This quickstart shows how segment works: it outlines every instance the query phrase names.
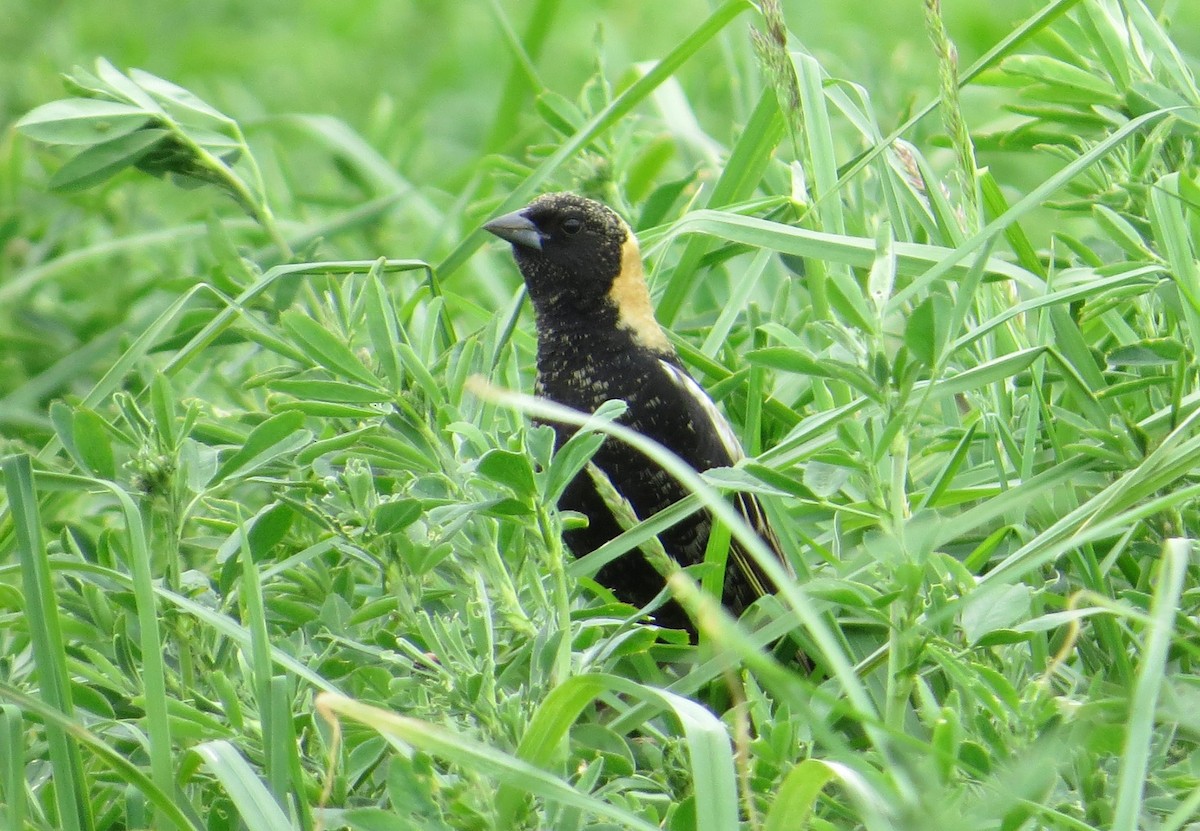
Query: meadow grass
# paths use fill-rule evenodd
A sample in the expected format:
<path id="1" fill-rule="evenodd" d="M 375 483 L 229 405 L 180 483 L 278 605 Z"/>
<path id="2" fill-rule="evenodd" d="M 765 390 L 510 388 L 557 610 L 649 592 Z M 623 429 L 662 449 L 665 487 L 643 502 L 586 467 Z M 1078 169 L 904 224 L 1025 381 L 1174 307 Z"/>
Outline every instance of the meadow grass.
<path id="1" fill-rule="evenodd" d="M 289 94 L 313 96 L 301 111 L 247 89 L 154 75 L 103 58 L 70 72 L 65 92 L 26 101 L 0 149 L 0 457 L 0 829 L 754 829 L 1186 829 L 1200 816 L 1197 523 L 1200 188 L 1195 175 L 1200 90 L 1166 19 L 1137 0 L 1061 0 L 1034 6 L 1005 33 L 971 28 L 971 60 L 958 60 L 960 21 L 933 0 L 914 5 L 924 98 L 878 77 L 885 57 L 858 64 L 809 47 L 799 24 L 838 14 L 728 0 L 645 33 L 636 12 L 539 0 L 523 15 L 489 2 L 490 26 L 465 29 L 462 9 L 425 9 L 428 41 L 415 36 L 404 101 L 367 97 L 354 73 L 297 85 L 320 61 L 299 61 Z M 538 417 L 573 418 L 530 396 L 534 330 L 510 256 L 479 225 L 545 190 L 567 188 L 603 199 L 627 216 L 641 239 L 657 309 L 683 359 L 728 414 L 752 458 L 735 468 L 699 475 L 620 425 L 621 404 L 608 405 L 559 453 Z M 782 586 L 735 622 L 714 601 L 711 567 L 672 574 L 669 588 L 701 625 L 700 644 L 657 629 L 590 579 L 613 556 L 653 556 L 656 529 L 704 506 L 726 521 L 709 557 L 739 536 Z M 565 553 L 554 499 L 604 438 L 638 443 L 687 485 L 693 496 L 579 561 Z M 722 497 L 737 489 L 760 495 L 797 579 L 785 578 Z M 436 31 L 478 51 L 473 78 L 434 44 Z M 323 92 L 360 107 L 361 128 L 319 106 Z M 331 11 L 325 21 L 374 43 L 361 17 Z M 418 11 L 379 12 L 412 23 Z"/>

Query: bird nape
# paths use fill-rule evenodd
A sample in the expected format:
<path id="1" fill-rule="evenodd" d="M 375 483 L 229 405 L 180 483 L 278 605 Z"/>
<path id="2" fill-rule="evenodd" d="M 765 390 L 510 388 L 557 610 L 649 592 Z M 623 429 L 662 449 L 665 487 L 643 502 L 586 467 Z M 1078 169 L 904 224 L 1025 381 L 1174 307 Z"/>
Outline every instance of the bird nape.
<path id="1" fill-rule="evenodd" d="M 707 394 L 687 371 L 654 316 L 637 240 L 629 226 L 606 205 L 571 193 L 545 193 L 523 209 L 493 219 L 482 227 L 510 243 L 535 312 L 537 336 L 537 394 L 585 413 L 593 412 L 608 399 L 623 399 L 628 406 L 622 422 L 674 452 L 698 471 L 735 464 L 743 455 L 739 440 Z M 608 437 L 592 459 L 643 520 L 689 495 L 681 484 L 636 449 Z M 565 531 L 564 540 L 575 555 L 583 557 L 623 531 L 585 471 L 566 487 L 558 506 L 587 516 L 587 527 Z M 595 578 L 624 602 L 643 607 L 663 589 L 663 580 L 645 559 L 634 551 L 603 566 Z M 734 541 L 727 562 L 722 601 L 736 616 L 772 585 L 750 554 Z M 700 510 L 659 534 L 666 552 L 684 567 L 703 561 L 712 523 L 711 515 Z M 754 496 L 740 493 L 735 501 L 742 514 L 784 564 L 777 540 Z M 657 624 L 696 632 L 681 608 L 673 600 L 655 613 Z M 553 423 L 559 448 L 575 428 Z"/>

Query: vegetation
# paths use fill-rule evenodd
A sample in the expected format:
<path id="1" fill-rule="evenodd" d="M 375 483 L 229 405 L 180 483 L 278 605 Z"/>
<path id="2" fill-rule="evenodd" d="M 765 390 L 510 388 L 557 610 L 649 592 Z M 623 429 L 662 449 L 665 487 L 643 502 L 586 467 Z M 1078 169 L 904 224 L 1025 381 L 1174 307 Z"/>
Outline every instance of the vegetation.
<path id="1" fill-rule="evenodd" d="M 51 66 L 12 63 L 0 110 L 15 121 L 0 145 L 0 827 L 20 829 L 512 829 L 1184 829 L 1200 815 L 1198 503 L 1200 288 L 1195 45 L 1174 41 L 1168 13 L 1137 0 L 1065 0 L 944 20 L 938 0 L 908 5 L 920 27 L 905 40 L 884 10 L 819 48 L 803 36 L 815 21 L 854 21 L 860 3 L 752 6 L 744 0 L 656 12 L 538 0 L 527 13 L 487 3 L 494 25 L 480 28 L 473 4 L 326 4 L 307 49 L 270 41 L 273 10 L 212 11 L 205 60 L 150 75 L 124 40 L 50 93 Z M 487 241 L 479 224 L 542 191 L 570 188 L 607 200 L 632 220 L 647 253 L 657 308 L 686 361 L 731 417 L 753 459 L 733 470 L 680 474 L 695 493 L 675 512 L 722 506 L 720 490 L 760 493 L 798 577 L 735 623 L 712 602 L 714 567 L 670 579 L 701 624 L 700 644 L 656 629 L 589 580 L 602 556 L 643 556 L 654 527 L 636 524 L 608 550 L 575 562 L 563 553 L 554 496 L 606 433 L 623 441 L 615 404 L 558 454 L 530 396 L 533 331 L 508 251 Z M 142 10 L 138 29 L 167 39 L 203 12 Z M 54 28 L 31 4 L 12 13 L 32 44 Z M 116 31 L 122 12 L 73 12 L 81 31 Z"/>

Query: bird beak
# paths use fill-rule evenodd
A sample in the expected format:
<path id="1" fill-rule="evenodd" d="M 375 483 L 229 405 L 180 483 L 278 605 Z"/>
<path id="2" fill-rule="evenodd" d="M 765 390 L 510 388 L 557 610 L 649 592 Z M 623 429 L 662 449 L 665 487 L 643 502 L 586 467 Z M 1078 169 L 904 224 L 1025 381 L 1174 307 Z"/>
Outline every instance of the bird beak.
<path id="1" fill-rule="evenodd" d="M 482 226 L 485 230 L 515 245 L 519 245 L 538 250 L 542 250 L 542 234 L 535 224 L 519 211 L 494 218 Z"/>

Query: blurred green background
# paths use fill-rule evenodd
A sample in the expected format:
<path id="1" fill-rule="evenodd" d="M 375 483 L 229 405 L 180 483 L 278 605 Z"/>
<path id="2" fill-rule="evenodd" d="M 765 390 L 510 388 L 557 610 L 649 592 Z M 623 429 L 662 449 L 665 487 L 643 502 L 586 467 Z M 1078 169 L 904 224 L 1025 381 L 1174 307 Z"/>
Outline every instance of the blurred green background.
<path id="1" fill-rule="evenodd" d="M 264 167 L 276 213 L 299 230 L 376 199 L 395 198 L 387 210 L 360 224 L 367 236 L 328 236 L 320 257 L 416 256 L 437 262 L 486 215 L 544 149 L 546 122 L 528 98 L 506 113 L 503 92 L 514 66 L 512 37 L 525 43 L 541 9 L 556 9 L 532 69 L 543 86 L 573 103 L 599 74 L 613 86 L 628 83 L 634 63 L 660 59 L 717 6 L 716 0 L 562 2 L 497 0 L 380 2 L 201 2 L 0 0 L 0 305 L 0 393 L 17 388 L 116 320 L 127 320 L 132 298 L 145 294 L 171 275 L 183 286 L 209 266 L 188 247 L 140 254 L 136 262 L 115 260 L 102 273 L 77 267 L 46 282 L 35 270 L 58 256 L 110 241 L 234 214 L 226 198 L 210 188 L 185 191 L 128 172 L 112 185 L 77 194 L 49 193 L 46 180 L 65 158 L 60 149 L 37 146 L 11 131 L 11 122 L 40 104 L 65 96 L 59 74 L 103 56 L 120 68 L 140 67 L 192 90 L 240 122 Z M 880 126 L 888 131 L 937 96 L 936 59 L 929 44 L 920 0 L 883 4 L 861 0 L 783 2 L 794 49 L 811 51 L 835 80 L 864 87 Z M 731 147 L 749 114 L 732 109 L 747 108 L 764 82 L 747 43 L 757 16 L 746 13 L 674 77 L 706 136 Z M 987 3 L 945 2 L 944 16 L 965 68 L 1046 4 L 1033 0 Z M 1060 164 L 1052 155 L 988 149 L 978 155 L 1014 197 L 1035 187 Z M 970 128 L 979 135 L 999 130 L 1010 115 L 999 108 L 1006 91 L 976 83 L 964 90 L 963 107 Z M 1200 52 L 1200 3 L 1168 1 L 1155 7 L 1178 21 L 1172 28 L 1186 53 Z M 954 168 L 951 152 L 938 146 L 945 128 L 935 112 L 906 135 L 943 173 Z M 340 163 L 346 135 L 361 138 L 382 163 L 368 175 Z M 297 112 L 328 117 L 321 126 L 352 130 L 327 143 L 284 118 Z M 501 256 L 494 266 L 509 284 L 478 300 L 494 308 L 516 287 L 516 274 Z M 27 390 L 29 402 L 61 392 L 64 379 L 50 376 Z M 587 172 L 585 158 L 551 186 L 570 186 Z M 1045 244 L 1049 223 L 1030 223 L 1035 244 Z M 96 292 L 97 281 L 121 281 L 120 291 Z M 667 177 L 692 169 L 695 161 L 681 158 Z M 836 149 L 842 164 L 855 152 L 850 143 Z M 672 153 L 687 154 L 686 144 L 672 140 Z"/>
<path id="2" fill-rule="evenodd" d="M 26 110 L 61 95 L 58 73 L 103 54 L 119 67 L 137 66 L 186 86 L 238 118 L 298 112 L 332 114 L 368 135 L 405 175 L 416 182 L 451 187 L 455 174 L 479 158 L 512 57 L 492 1 L 448 3 L 437 0 L 331 2 L 158 2 L 131 0 L 104 3 L 43 0 L 2 0 L 0 14 L 0 123 L 8 124 Z M 935 93 L 935 65 L 922 23 L 922 2 L 879 3 L 866 0 L 822 0 L 783 4 L 797 46 L 812 51 L 833 74 L 868 87 L 884 124 L 897 124 L 913 105 L 927 101 Z M 688 0 L 667 3 L 609 0 L 575 4 L 555 17 L 539 63 L 549 86 L 570 97 L 594 69 L 592 43 L 601 40 L 603 59 L 614 75 L 633 62 L 659 58 L 717 4 Z M 965 67 L 1043 4 L 1026 0 L 992 3 L 952 1 L 943 4 L 948 25 Z M 680 73 L 705 128 L 719 136 L 730 131 L 725 95 L 697 101 L 707 83 L 722 85 L 726 79 L 701 77 L 715 62 L 695 61 Z M 1200 40 L 1200 3 L 1171 3 L 1167 12 L 1196 23 L 1173 27 L 1185 47 Z M 530 2 L 504 2 L 505 16 L 523 27 L 537 4 Z M 748 16 L 724 35 L 733 38 L 751 24 Z M 392 144 L 385 139 L 403 133 L 406 140 Z"/>
<path id="3" fill-rule="evenodd" d="M 145 499 L 155 579 L 247 620 L 342 689 L 511 750 L 564 659 L 566 590 L 548 604 L 544 564 L 561 562 L 540 512 L 480 509 L 513 489 L 478 460 L 498 448 L 532 482 L 524 419 L 464 394 L 468 372 L 513 389 L 531 389 L 533 339 L 508 246 L 470 236 L 537 164 L 629 80 L 637 63 L 663 58 L 717 6 L 717 0 L 415 0 L 411 2 L 61 2 L 0 0 L 0 456 L 44 448 L 51 471 L 87 472 Z M 921 818 L 914 805 L 981 827 L 1027 827 L 1026 804 L 1047 803 L 1065 828 L 1112 828 L 1113 805 L 1142 807 L 1187 823 L 1196 806 L 1196 719 L 1145 705 L 1157 683 L 1178 703 L 1195 690 L 1195 572 L 1190 573 L 1167 668 L 1143 656 L 1177 607 L 1186 551 L 1170 541 L 1179 583 L 1156 577 L 1167 537 L 1196 533 L 1200 442 L 1193 432 L 1200 316 L 1170 285 L 1161 251 L 1192 272 L 1194 201 L 1163 199 L 1194 182 L 1194 121 L 1136 135 L 1136 159 L 1110 134 L 1130 113 L 1088 121 L 1096 101 L 1113 108 L 1135 81 L 1153 89 L 1134 50 L 1116 51 L 1125 80 L 1097 75 L 1098 97 L 1076 96 L 1077 72 L 1040 86 L 998 70 L 963 91 L 963 113 L 1000 193 L 1013 204 L 1047 181 L 1052 187 L 987 231 L 987 244 L 1037 273 L 1031 285 L 915 277 L 911 264 L 874 320 L 880 280 L 857 265 L 857 244 L 885 224 L 963 263 L 981 249 L 955 212 L 956 163 L 937 109 L 905 136 L 929 167 L 915 184 L 893 165 L 839 183 L 840 219 L 813 212 L 795 229 L 783 215 L 770 234 L 846 229 L 827 264 L 797 277 L 796 258 L 763 258 L 765 280 L 731 303 L 752 255 L 732 245 L 671 245 L 684 220 L 664 209 L 640 226 L 658 285 L 687 289 L 674 327 L 733 421 L 772 453 L 762 468 L 786 486 L 796 562 L 810 562 L 846 640 L 843 663 L 862 663 L 886 723 L 845 712 L 833 728 L 832 754 L 911 829 L 955 825 Z M 233 738 L 269 773 L 300 720 L 262 718 L 285 697 L 258 645 L 231 647 L 224 629 L 131 599 L 86 564 L 52 596 L 70 626 L 72 672 L 106 681 L 84 701 L 126 758 L 142 701 L 188 718 L 158 758 L 180 757 L 188 798 L 207 812 L 220 788 L 180 752 L 197 739 Z M 277 246 L 216 187 L 185 190 L 131 170 L 82 193 L 48 190 L 67 152 L 14 134 L 13 120 L 64 93 L 59 74 L 100 57 L 157 74 L 196 93 L 244 125 L 288 244 Z M 626 116 L 536 186 L 602 185 L 649 157 L 638 195 L 610 190 L 642 211 L 660 189 L 689 211 L 684 185 L 713 183 L 737 137 L 751 137 L 749 192 L 789 205 L 801 153 L 778 131 L 742 129 L 766 82 L 748 43 L 756 15 L 744 13 Z M 783 0 L 793 49 L 812 52 L 832 83 L 862 87 L 869 141 L 840 115 L 830 123 L 827 172 L 937 98 L 936 64 L 919 0 Z M 619 771 L 635 771 L 648 816 L 671 804 L 688 770 L 656 741 L 626 740 L 605 711 L 581 720 L 577 746 L 623 802 L 631 792 Z M 92 557 L 106 568 L 122 554 L 112 501 L 82 484 L 49 495 L 43 515 L 65 568 Z M 418 257 L 437 265 L 462 242 L 457 270 L 439 267 L 440 306 L 424 270 L 386 274 L 377 295 L 361 275 L 308 276 L 248 309 L 227 299 L 291 252 L 300 261 Z M 751 781 L 769 807 L 782 775 L 813 747 L 812 704 L 776 706 L 754 686 L 762 733 Z M 1046 3 L 945 1 L 946 27 L 967 67 Z M 457 828 L 477 829 L 495 801 L 495 779 L 477 769 L 436 788 L 400 754 L 388 761 L 398 795 L 436 793 Z M 674 681 L 650 659 L 645 631 L 580 659 L 656 688 Z M 1064 18 L 1019 48 L 1024 55 L 1095 55 L 1098 41 Z M 1153 0 L 1186 55 L 1200 54 L 1200 1 Z M 543 101 L 505 104 L 517 51 L 544 22 L 546 39 L 529 67 Z M 1068 103 L 1007 146 L 1026 85 L 1056 93 Z M 0 598 L 0 655 L 16 654 L 27 624 L 54 617 L 17 611 L 15 588 Z M 167 644 L 169 690 L 143 696 L 154 670 L 137 657 L 135 632 Z M 134 789 L 104 772 L 91 795 L 97 811 L 135 813 Z M 325 761 L 317 742 L 292 786 L 269 775 L 276 792 L 318 793 Z M 350 804 L 375 804 L 392 784 L 368 774 Z M 24 689 L 44 688 L 33 663 L 0 662 Z M 1008 594 L 979 595 L 980 575 L 1001 562 Z M 1064 162 L 1106 142 L 1087 175 L 1062 173 Z M 1058 9 L 1118 10 L 1126 0 L 1059 0 Z M 353 397 L 305 400 L 315 381 L 352 388 Z M 857 738 L 879 734 L 904 753 L 863 752 Z M 382 771 L 383 743 L 353 756 L 368 771 Z M 779 344 L 790 363 L 779 370 L 752 347 Z M 1152 91 L 1196 102 L 1192 80 Z M 324 405 L 389 400 L 395 413 Z M 214 341 L 199 336 L 212 320 L 235 320 Z M 850 816 L 841 790 L 828 801 L 830 818 Z M 380 324 L 394 308 L 406 348 Z M 876 186 L 882 179 L 909 197 L 892 205 Z M 49 780 L 41 758 L 27 769 L 41 788 Z M 296 435 L 320 454 L 293 460 Z M 664 117 L 659 93 L 687 98 Z M 354 371 L 361 347 L 381 369 Z M 1068 632 L 1065 612 L 1097 616 Z M 482 673 L 477 655 L 500 656 Z"/>

